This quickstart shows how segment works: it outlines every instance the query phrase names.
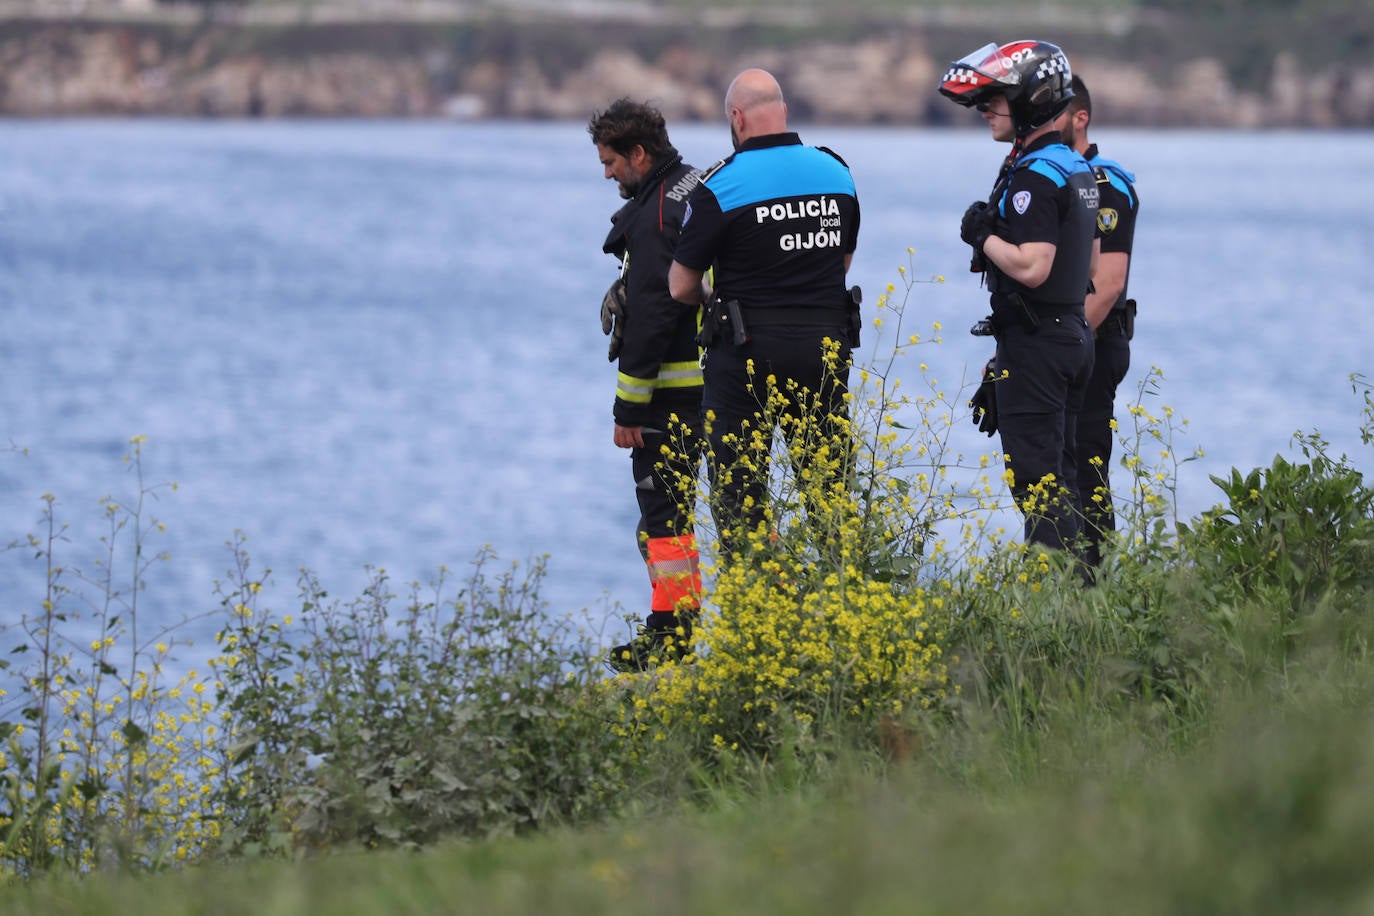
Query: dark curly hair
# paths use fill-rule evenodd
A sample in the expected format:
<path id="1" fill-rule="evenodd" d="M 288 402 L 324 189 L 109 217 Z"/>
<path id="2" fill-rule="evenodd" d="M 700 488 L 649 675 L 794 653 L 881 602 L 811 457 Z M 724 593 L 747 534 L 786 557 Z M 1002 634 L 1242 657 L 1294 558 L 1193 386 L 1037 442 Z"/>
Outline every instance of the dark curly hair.
<path id="1" fill-rule="evenodd" d="M 605 146 L 619 154 L 628 156 L 636 145 L 642 146 L 650 158 L 657 163 L 676 155 L 677 151 L 671 144 L 663 115 L 653 106 L 626 98 L 614 100 L 605 111 L 592 114 L 587 129 L 594 143 Z"/>

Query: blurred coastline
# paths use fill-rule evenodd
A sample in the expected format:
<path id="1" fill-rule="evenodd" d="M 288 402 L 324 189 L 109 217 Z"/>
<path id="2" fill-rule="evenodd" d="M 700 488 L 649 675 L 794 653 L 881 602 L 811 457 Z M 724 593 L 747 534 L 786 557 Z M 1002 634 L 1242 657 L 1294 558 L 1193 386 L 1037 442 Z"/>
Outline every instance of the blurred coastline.
<path id="1" fill-rule="evenodd" d="M 797 123 L 927 126 L 973 123 L 933 91 L 947 63 L 985 42 L 1034 37 L 1059 43 L 1093 88 L 1100 124 L 1149 127 L 1296 128 L 1374 128 L 1374 7 L 1349 0 L 1172 3 L 1168 0 L 1019 5 L 992 2 L 944 5 L 800 2 L 784 7 L 739 3 L 590 0 L 328 0 L 321 2 L 162 3 L 152 0 L 9 0 L 0 3 L 0 116 L 346 117 L 577 120 L 625 93 L 652 100 L 674 121 L 719 121 L 722 90 L 734 74 L 748 66 L 764 66 L 780 76 Z"/>

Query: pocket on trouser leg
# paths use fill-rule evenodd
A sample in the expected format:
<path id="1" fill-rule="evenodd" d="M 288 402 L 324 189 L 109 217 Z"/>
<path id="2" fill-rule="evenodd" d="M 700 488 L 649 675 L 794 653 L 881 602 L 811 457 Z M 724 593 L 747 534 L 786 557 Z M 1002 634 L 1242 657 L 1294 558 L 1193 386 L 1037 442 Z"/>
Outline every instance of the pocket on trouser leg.
<path id="1" fill-rule="evenodd" d="M 694 535 L 689 534 L 672 537 L 652 538 L 647 541 L 647 561 L 652 588 L 651 610 L 657 612 L 674 612 L 681 609 L 694 609 L 699 606 L 701 586 L 698 551 Z"/>

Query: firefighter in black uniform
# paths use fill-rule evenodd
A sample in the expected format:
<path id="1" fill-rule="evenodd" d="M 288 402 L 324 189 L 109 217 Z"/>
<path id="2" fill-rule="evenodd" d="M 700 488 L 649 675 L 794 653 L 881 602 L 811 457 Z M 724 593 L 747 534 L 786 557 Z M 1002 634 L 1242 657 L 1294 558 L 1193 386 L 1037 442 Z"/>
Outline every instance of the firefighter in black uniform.
<path id="1" fill-rule="evenodd" d="M 1079 498 L 1084 510 L 1084 559 L 1093 568 L 1101 563 L 1101 544 L 1107 533 L 1116 530 L 1110 482 L 1110 467 L 1114 438 L 1112 424 L 1116 391 L 1130 367 L 1130 340 L 1133 335 L 1136 304 L 1126 293 L 1139 202 L 1134 186 L 1136 177 L 1116 162 L 1100 156 L 1096 145 L 1089 142 L 1088 131 L 1093 113 L 1090 93 L 1078 74 L 1072 77 L 1073 96 L 1068 109 L 1068 119 L 1061 132 L 1064 143 L 1084 156 L 1094 172 L 1100 195 L 1097 223 L 1100 246 L 1098 267 L 1085 303 L 1086 318 L 1095 335 L 1095 360 L 1078 423 L 1076 456 Z"/>
<path id="2" fill-rule="evenodd" d="M 615 180 L 626 203 L 614 216 L 603 250 L 620 260 L 620 274 L 602 300 L 602 329 L 611 336 L 609 359 L 620 361 L 613 412 L 615 445 L 630 450 L 635 492 L 641 515 L 637 535 L 651 583 L 650 611 L 636 637 L 610 651 L 607 664 L 615 671 L 638 671 L 667 659 L 679 660 L 690 651 L 692 624 L 698 612 L 701 583 L 692 517 L 695 505 L 695 485 L 703 447 L 700 426 L 702 378 L 696 341 L 699 306 L 675 300 L 668 292 L 667 275 L 684 216 L 688 195 L 698 182 L 700 173 L 685 162 L 670 142 L 662 114 L 648 105 L 621 98 L 591 118 L 588 128 L 608 180 Z"/>
<path id="3" fill-rule="evenodd" d="M 961 223 L 961 237 L 974 248 L 974 270 L 983 270 L 990 293 L 997 346 L 993 367 L 997 423 L 1017 505 L 1024 513 L 1026 542 L 1058 549 L 1075 549 L 1081 525 L 1074 452 L 1077 420 L 1093 365 L 1093 337 L 1084 314 L 1084 300 L 1094 267 L 1098 187 L 1085 160 L 1062 143 L 1056 124 L 1072 98 L 1070 63 L 1059 47 L 1042 41 L 1019 41 L 1000 46 L 990 44 L 951 65 L 938 90 L 959 104 L 979 108 L 995 140 L 1014 143 L 988 201 L 971 204 Z"/>
<path id="4" fill-rule="evenodd" d="M 806 446 L 788 441 L 798 474 L 822 466 L 806 448 L 833 448 L 817 484 L 823 488 L 847 477 L 851 446 L 845 401 L 858 298 L 846 290 L 846 276 L 856 245 L 860 212 L 853 179 L 844 161 L 826 149 L 806 146 L 787 127 L 787 107 L 777 81 L 764 70 L 750 69 L 734 78 L 724 102 L 735 153 L 708 171 L 690 197 L 688 214 L 668 278 L 673 296 L 688 302 L 704 298 L 703 275 L 712 268 L 714 285 L 704 322 L 706 435 L 710 446 L 711 502 L 723 557 L 737 550 L 739 535 L 756 532 L 766 519 L 767 458 L 778 419 L 786 437 L 802 429 L 817 437 Z M 740 463 L 740 453 L 752 436 L 750 428 L 761 434 L 754 462 Z M 771 397 L 784 400 L 782 417 L 764 413 Z"/>

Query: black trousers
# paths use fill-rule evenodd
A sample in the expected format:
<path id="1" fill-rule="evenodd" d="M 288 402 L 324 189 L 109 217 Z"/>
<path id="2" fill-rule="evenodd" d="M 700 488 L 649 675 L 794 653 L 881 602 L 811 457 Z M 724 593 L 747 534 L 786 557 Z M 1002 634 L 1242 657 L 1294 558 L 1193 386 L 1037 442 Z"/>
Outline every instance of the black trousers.
<path id="1" fill-rule="evenodd" d="M 1078 499 L 1076 455 L 1077 426 L 1094 360 L 1093 334 L 1081 313 L 1042 318 L 1038 329 L 1032 332 L 1019 325 L 999 329 L 995 372 L 1006 377 L 997 383 L 998 424 L 1007 467 L 1013 473 L 1012 494 L 1025 517 L 1025 542 L 1057 549 L 1072 549 L 1081 529 L 1081 509 Z"/>
<path id="2" fill-rule="evenodd" d="M 695 485 L 705 446 L 699 416 L 685 411 L 672 421 L 667 412 L 653 424 L 641 428 L 645 446 L 631 449 L 631 464 L 640 516 L 638 527 L 638 540 L 642 553 L 647 539 L 673 537 L 692 532 L 692 514 L 695 508 Z"/>
<path id="3" fill-rule="evenodd" d="M 1076 456 L 1079 498 L 1084 510 L 1084 560 L 1097 566 L 1101 559 L 1100 545 L 1106 534 L 1115 530 L 1115 516 L 1111 492 L 1110 469 L 1115 435 L 1111 427 L 1117 389 L 1130 368 L 1130 344 L 1113 318 L 1109 318 L 1102 335 L 1096 339 L 1094 367 L 1085 392 L 1083 406 L 1078 422 Z"/>
<path id="4" fill-rule="evenodd" d="M 750 342 L 738 346 L 726 340 L 708 350 L 704 371 L 703 414 L 709 450 L 710 502 L 722 557 L 733 553 L 740 534 L 755 531 L 765 520 L 772 445 L 778 428 L 783 431 L 790 459 L 799 481 L 814 467 L 826 468 L 802 489 L 803 500 L 811 486 L 826 486 L 849 473 L 852 445 L 844 396 L 848 388 L 851 349 L 848 329 L 777 326 L 752 329 Z M 823 356 L 826 338 L 839 344 L 837 359 L 828 367 Z M 829 455 L 824 465 L 813 461 L 821 447 L 845 449 L 845 456 Z M 808 438 L 797 441 L 798 430 Z M 770 407 L 770 397 L 778 398 Z"/>

